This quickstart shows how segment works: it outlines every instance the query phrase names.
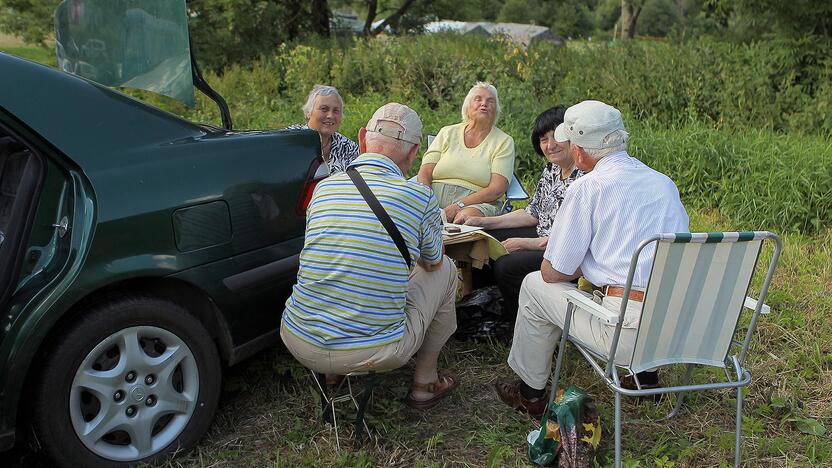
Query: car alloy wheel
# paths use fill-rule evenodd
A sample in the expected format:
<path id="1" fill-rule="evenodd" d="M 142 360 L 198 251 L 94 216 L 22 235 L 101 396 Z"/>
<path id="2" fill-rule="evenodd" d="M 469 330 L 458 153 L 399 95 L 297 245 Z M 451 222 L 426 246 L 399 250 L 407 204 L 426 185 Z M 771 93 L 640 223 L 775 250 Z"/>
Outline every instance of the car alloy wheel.
<path id="1" fill-rule="evenodd" d="M 78 437 L 89 450 L 104 458 L 121 461 L 137 460 L 152 455 L 168 445 L 185 429 L 196 405 L 199 389 L 199 375 L 193 354 L 186 344 L 174 334 L 158 327 L 139 326 L 124 329 L 114 333 L 102 341 L 86 356 L 77 370 L 71 386 L 69 407 L 72 424 Z"/>
<path id="2" fill-rule="evenodd" d="M 165 298 L 114 292 L 79 307 L 77 313 L 67 318 L 41 353 L 45 363 L 35 382 L 31 411 L 33 427 L 38 442 L 56 464 L 65 468 L 88 467 L 129 467 L 145 464 L 159 464 L 174 454 L 191 449 L 207 431 L 217 407 L 221 385 L 221 362 L 216 345 L 203 323 L 180 304 Z"/>

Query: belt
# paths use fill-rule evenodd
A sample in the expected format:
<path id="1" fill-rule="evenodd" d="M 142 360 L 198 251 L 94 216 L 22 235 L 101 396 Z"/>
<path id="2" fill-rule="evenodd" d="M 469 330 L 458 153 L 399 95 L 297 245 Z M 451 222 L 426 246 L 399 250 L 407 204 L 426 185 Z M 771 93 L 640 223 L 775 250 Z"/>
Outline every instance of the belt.
<path id="1" fill-rule="evenodd" d="M 624 287 L 611 285 L 600 288 L 601 292 L 606 296 L 611 297 L 624 297 Z M 644 291 L 635 290 L 631 289 L 629 295 L 629 299 L 633 301 L 642 302 L 644 301 Z"/>

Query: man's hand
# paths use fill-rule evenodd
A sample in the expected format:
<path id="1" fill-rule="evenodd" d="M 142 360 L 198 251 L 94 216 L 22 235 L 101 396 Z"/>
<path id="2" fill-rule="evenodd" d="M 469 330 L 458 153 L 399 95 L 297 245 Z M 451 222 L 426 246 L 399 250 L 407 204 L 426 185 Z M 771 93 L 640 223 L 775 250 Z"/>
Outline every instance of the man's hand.
<path id="1" fill-rule="evenodd" d="M 442 265 L 444 261 L 445 256 L 443 252 L 439 262 L 435 264 L 430 264 L 424 261 L 421 257 L 417 259 L 417 264 L 423 269 L 428 272 L 432 272 L 438 270 Z"/>

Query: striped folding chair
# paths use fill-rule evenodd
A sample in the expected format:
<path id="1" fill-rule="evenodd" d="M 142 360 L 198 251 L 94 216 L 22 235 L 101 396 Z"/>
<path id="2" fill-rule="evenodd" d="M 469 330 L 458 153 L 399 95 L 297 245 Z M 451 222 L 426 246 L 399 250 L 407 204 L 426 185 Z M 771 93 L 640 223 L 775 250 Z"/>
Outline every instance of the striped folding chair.
<path id="1" fill-rule="evenodd" d="M 687 391 L 736 388 L 735 467 L 740 463 L 742 395 L 741 388 L 750 384 L 751 374 L 743 365 L 760 314 L 770 311 L 764 303 L 781 249 L 781 241 L 776 234 L 764 232 L 736 232 L 659 234 L 642 242 L 633 254 L 619 312 L 610 311 L 575 290 L 567 293 L 568 308 L 552 380 L 551 403 L 556 393 L 566 341 L 571 341 L 615 395 L 615 467 L 621 467 L 621 395 L 640 396 L 677 393 L 676 403 L 668 419 L 678 414 Z M 631 356 L 615 356 L 638 258 L 642 250 L 656 243 L 652 268 L 644 298 L 642 313 Z M 568 335 L 572 316 L 577 313 L 588 313 L 607 323 L 616 327 L 609 352 L 602 355 L 590 351 Z M 641 371 L 674 364 L 686 364 L 687 368 L 681 385 L 643 390 L 635 377 L 638 389 L 633 390 L 622 388 L 616 365 L 634 376 Z M 774 250 L 757 301 L 747 295 L 763 243 L 767 239 L 774 241 Z M 690 384 L 694 364 L 724 368 L 725 380 L 713 383 Z M 739 322 L 743 308 L 753 309 L 747 329 L 741 334 Z"/>

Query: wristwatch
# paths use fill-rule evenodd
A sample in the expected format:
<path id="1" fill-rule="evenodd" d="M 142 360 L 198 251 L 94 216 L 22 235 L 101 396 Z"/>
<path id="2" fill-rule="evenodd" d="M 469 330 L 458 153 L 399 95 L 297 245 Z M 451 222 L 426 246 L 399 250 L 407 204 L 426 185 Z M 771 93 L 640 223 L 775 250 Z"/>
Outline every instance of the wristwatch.
<path id="1" fill-rule="evenodd" d="M 465 203 L 461 201 L 457 201 L 456 204 L 460 209 L 465 208 Z"/>

